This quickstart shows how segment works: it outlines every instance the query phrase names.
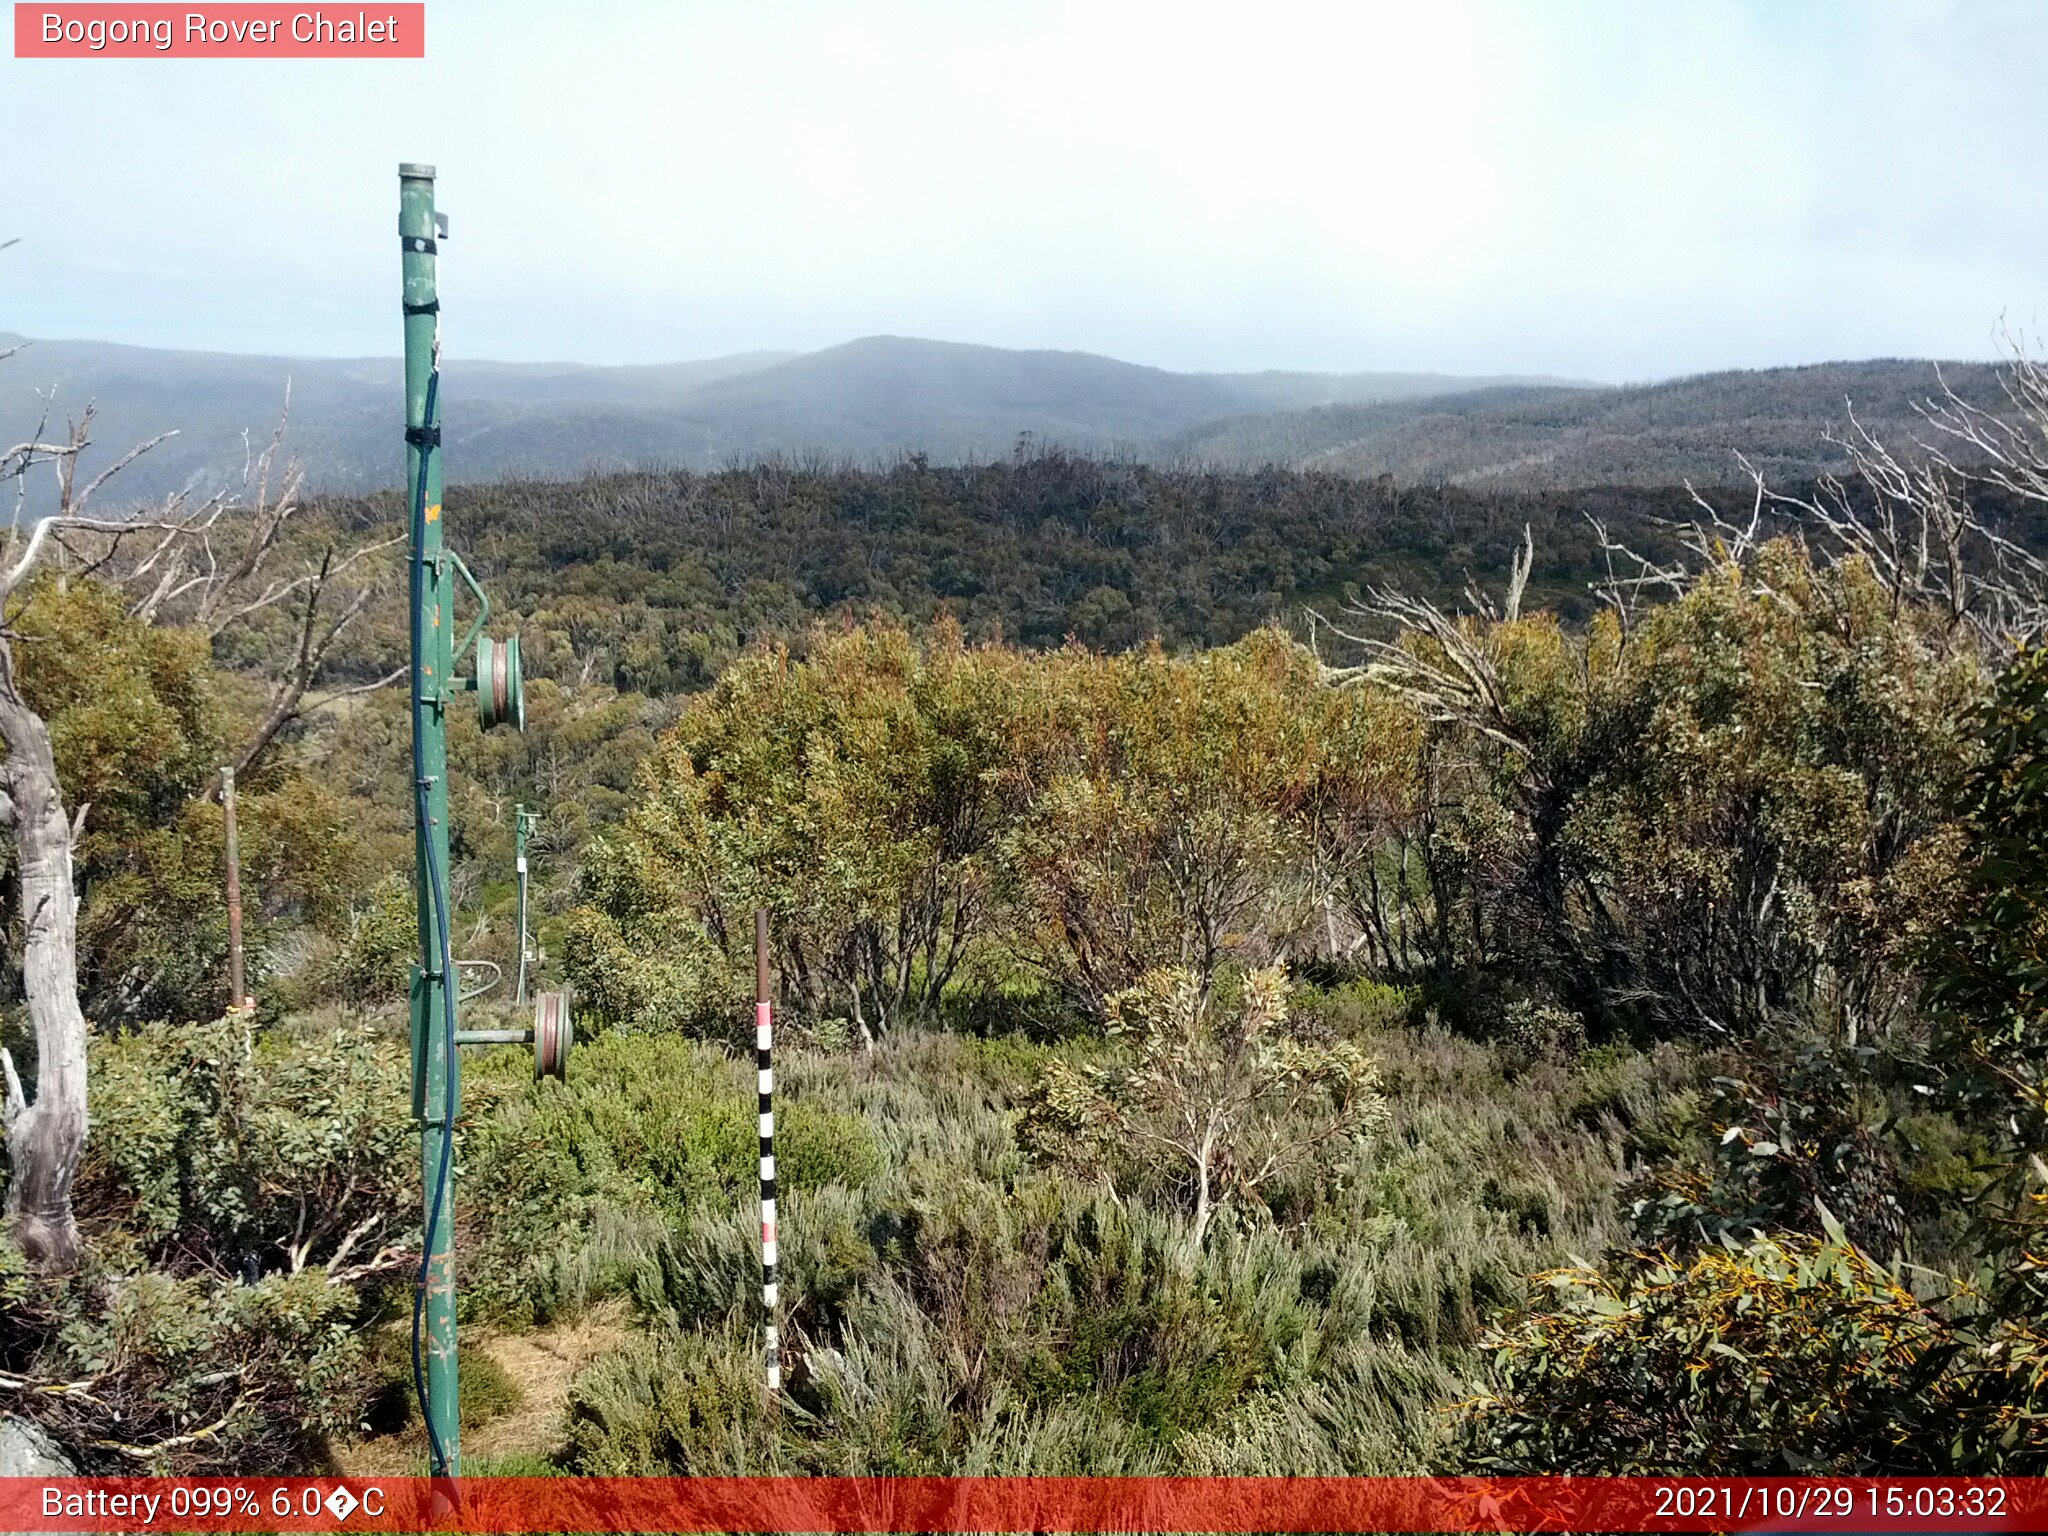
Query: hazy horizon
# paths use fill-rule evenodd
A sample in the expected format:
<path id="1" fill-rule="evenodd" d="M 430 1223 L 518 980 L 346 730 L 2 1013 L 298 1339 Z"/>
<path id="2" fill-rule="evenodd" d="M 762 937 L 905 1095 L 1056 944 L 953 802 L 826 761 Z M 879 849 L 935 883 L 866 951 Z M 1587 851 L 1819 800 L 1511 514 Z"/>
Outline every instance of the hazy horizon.
<path id="1" fill-rule="evenodd" d="M 1031 351 L 1077 356 L 1110 356 L 1080 348 L 1012 348 L 964 337 L 928 336 L 886 331 L 846 337 L 814 348 L 743 347 L 714 355 L 658 358 L 624 363 L 610 363 L 570 357 L 511 358 L 496 356 L 450 358 L 451 363 L 539 369 L 665 368 L 761 356 L 796 358 L 870 341 L 908 341 L 952 347 L 980 347 L 1006 351 Z M 14 338 L 27 343 L 117 347 L 238 358 L 266 358 L 289 362 L 328 363 L 373 362 L 397 364 L 403 356 L 395 336 L 393 345 L 382 352 L 328 353 L 305 351 L 258 351 L 209 347 L 164 347 L 101 335 L 35 335 L 0 327 L 0 338 Z M 1309 372 L 1333 374 L 1389 373 L 1426 374 L 1445 372 L 1437 369 L 1383 369 L 1301 370 L 1259 366 L 1225 370 L 1175 370 L 1142 358 L 1112 358 L 1117 361 L 1168 372 L 1207 373 L 1250 373 Z M 1619 387 L 1658 380 L 1600 380 L 1549 375 L 1551 382 Z M 1847 359 L 1818 359 L 1817 363 L 1851 361 Z"/>
<path id="2" fill-rule="evenodd" d="M 395 348 L 395 169 L 401 159 L 435 162 L 453 229 L 442 270 L 450 354 L 511 362 L 642 364 L 824 347 L 875 333 L 942 338 L 1013 349 L 1091 352 L 1171 370 L 1531 374 L 1619 382 L 1858 357 L 1993 357 L 2000 321 L 2031 332 L 2042 305 L 2047 208 L 2022 193 L 2048 130 L 2048 104 L 2016 67 L 2048 41 L 2048 9 L 2006 2 L 1622 9 L 1594 4 L 1214 7 L 1133 4 L 621 5 L 566 10 L 521 0 L 430 0 L 425 61 L 6 60 L 0 129 L 41 151 L 35 189 L 0 226 L 0 329 L 238 355 L 380 356 Z"/>
<path id="3" fill-rule="evenodd" d="M 794 359 L 864 342 L 887 340 L 1011 351 L 1099 357 L 1143 368 L 1193 375 L 1315 374 L 1336 377 L 1351 375 L 1442 375 L 1448 378 L 1494 377 L 1434 368 L 1302 369 L 1265 365 L 1226 369 L 1178 369 L 1142 358 L 1113 356 L 1083 348 L 1006 347 L 970 338 L 911 335 L 903 332 L 874 332 L 804 349 L 744 347 L 716 354 L 657 358 L 616 363 L 569 357 L 450 356 L 450 367 L 481 366 L 533 369 L 677 368 L 763 356 Z M 2008 355 L 2001 341 L 1979 356 L 1886 353 L 1863 356 L 1816 357 L 1628 378 L 1604 378 L 1537 371 L 1496 376 L 1599 389 L 1626 389 L 1671 383 L 1722 372 L 1766 372 L 1890 361 L 1948 363 L 2000 362 Z M 35 335 L 0 327 L 0 338 L 14 338 L 29 344 L 101 346 L 230 358 L 258 358 L 314 364 L 387 363 L 396 366 L 403 358 L 397 344 L 384 351 L 345 353 L 241 350 L 217 347 L 165 347 L 108 336 Z M 32 365 L 32 350 L 18 354 Z"/>

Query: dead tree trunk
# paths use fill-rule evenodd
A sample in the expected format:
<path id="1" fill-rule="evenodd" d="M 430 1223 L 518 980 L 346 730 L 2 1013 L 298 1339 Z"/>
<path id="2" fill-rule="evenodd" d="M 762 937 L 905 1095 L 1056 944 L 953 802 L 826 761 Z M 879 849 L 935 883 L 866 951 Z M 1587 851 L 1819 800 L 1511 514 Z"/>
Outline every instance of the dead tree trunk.
<path id="1" fill-rule="evenodd" d="M 295 576 L 265 579 L 261 571 L 297 507 L 297 470 L 287 470 L 280 495 L 270 497 L 271 475 L 283 428 L 254 462 L 255 504 L 245 510 L 221 495 L 192 511 L 175 497 L 160 518 L 104 519 L 84 514 L 95 490 L 163 438 L 135 446 L 80 490 L 73 490 L 78 458 L 90 442 L 91 407 L 61 441 L 30 440 L 0 449 L 0 482 L 20 480 L 39 465 L 54 464 L 60 480 L 58 512 L 38 520 L 23 544 L 16 529 L 7 535 L 0 579 L 0 746 L 0 827 L 14 842 L 23 928 L 23 981 L 37 1052 L 33 1101 L 8 1053 L 0 1048 L 0 1121 L 10 1173 L 3 1215 L 26 1259 L 46 1273 L 75 1268 L 82 1249 L 71 1199 L 87 1136 L 87 1028 L 78 997 L 74 846 L 85 813 L 67 816 L 46 722 L 20 693 L 5 629 L 6 606 L 32 576 L 49 545 L 63 560 L 76 536 L 96 551 L 83 572 L 132 592 L 147 591 L 133 612 L 142 622 L 186 622 L 217 636 L 225 625 L 282 602 L 303 598 L 298 640 L 262 726 L 235 766 L 245 771 L 296 718 L 334 640 L 363 610 L 370 594 L 366 586 L 321 633 L 321 600 L 331 580 L 403 537 L 372 544 L 337 560 L 332 549 Z M 217 530 L 239 533 L 239 556 L 223 571 L 212 542 Z M 144 553 L 123 563 L 116 557 L 140 543 Z M 261 579 L 266 585 L 251 597 L 246 589 Z"/>
<path id="2" fill-rule="evenodd" d="M 72 1191 L 87 1133 L 87 1027 L 79 1004 L 76 970 L 76 898 L 73 871 L 74 824 L 66 814 L 47 727 L 15 690 L 11 655 L 0 640 L 0 736 L 8 751 L 0 770 L 0 823 L 11 832 L 16 854 L 24 935 L 23 982 L 37 1051 L 35 1095 L 29 1102 L 12 1059 L 0 1049 L 5 1079 L 4 1119 L 10 1175 L 5 1206 L 7 1224 L 28 1262 L 46 1272 L 68 1270 L 77 1264 L 81 1246 L 72 1208 Z"/>

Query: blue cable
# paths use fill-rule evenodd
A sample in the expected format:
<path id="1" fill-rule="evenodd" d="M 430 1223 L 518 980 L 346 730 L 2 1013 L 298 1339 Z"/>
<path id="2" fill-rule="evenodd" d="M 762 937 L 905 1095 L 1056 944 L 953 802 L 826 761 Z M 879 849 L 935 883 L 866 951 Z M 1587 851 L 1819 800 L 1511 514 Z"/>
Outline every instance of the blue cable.
<path id="1" fill-rule="evenodd" d="M 431 1277 L 432 1242 L 449 1187 L 456 1106 L 456 1019 L 452 939 L 430 823 L 429 784 L 422 755 L 423 711 L 429 706 L 422 687 L 425 501 L 429 461 L 435 445 L 430 438 L 419 443 L 419 465 L 413 493 L 411 534 L 414 553 L 410 575 L 412 659 L 413 762 L 417 824 L 426 863 L 427 894 L 434 914 L 442 983 L 445 1047 L 443 1141 L 422 1242 L 422 1260 L 416 1285 L 412 1323 L 412 1360 L 416 1392 L 429 1440 L 433 1476 L 448 1476 L 448 1458 L 429 1409 L 422 1343 L 424 1306 Z M 438 364 L 428 378 L 422 424 L 430 429 L 437 421 Z"/>

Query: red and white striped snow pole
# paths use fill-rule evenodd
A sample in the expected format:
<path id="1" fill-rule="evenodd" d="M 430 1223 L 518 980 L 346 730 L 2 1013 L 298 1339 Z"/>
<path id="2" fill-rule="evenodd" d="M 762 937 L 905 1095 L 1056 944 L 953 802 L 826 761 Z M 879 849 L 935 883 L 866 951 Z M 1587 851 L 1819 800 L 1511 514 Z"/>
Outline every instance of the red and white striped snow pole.
<path id="1" fill-rule="evenodd" d="M 773 1030 L 769 975 L 767 910 L 755 909 L 756 985 L 756 1033 L 760 1151 L 760 1185 L 763 1280 L 764 1354 L 767 1388 L 771 1406 L 779 1393 L 781 1376 L 777 1319 L 778 1313 L 776 1183 L 774 1147 L 772 1043 Z"/>

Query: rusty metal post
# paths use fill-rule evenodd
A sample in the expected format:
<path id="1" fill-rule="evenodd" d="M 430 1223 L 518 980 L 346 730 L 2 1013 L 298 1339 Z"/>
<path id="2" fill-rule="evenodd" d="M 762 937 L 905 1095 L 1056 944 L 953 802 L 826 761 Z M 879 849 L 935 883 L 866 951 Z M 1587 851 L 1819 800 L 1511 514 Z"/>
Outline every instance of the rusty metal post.
<path id="1" fill-rule="evenodd" d="M 234 769 L 224 765 L 220 771 L 225 843 L 225 881 L 228 924 L 228 958 L 230 1007 L 239 1009 L 248 1005 L 245 978 L 243 940 L 243 910 L 239 874 L 237 806 Z"/>

